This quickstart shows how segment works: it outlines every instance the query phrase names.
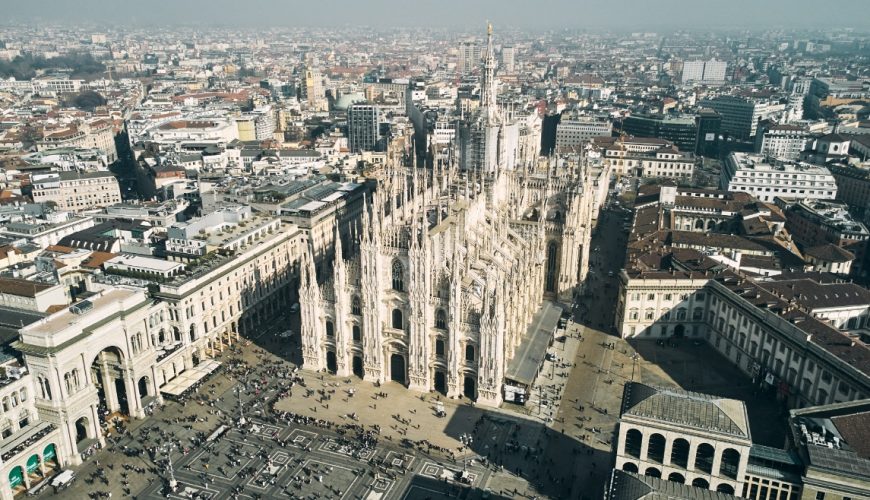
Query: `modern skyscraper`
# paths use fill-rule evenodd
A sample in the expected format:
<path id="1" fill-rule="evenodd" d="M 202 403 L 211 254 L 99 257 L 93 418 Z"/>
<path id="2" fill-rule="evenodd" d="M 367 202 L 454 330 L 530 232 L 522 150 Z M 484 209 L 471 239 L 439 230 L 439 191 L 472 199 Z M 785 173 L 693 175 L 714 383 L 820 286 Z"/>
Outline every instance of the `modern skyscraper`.
<path id="1" fill-rule="evenodd" d="M 721 83 L 725 81 L 727 62 L 712 59 L 708 61 L 687 61 L 683 63 L 682 83 L 698 82 L 709 83 Z"/>
<path id="2" fill-rule="evenodd" d="M 470 73 L 480 62 L 482 56 L 481 51 L 481 47 L 475 42 L 469 42 L 467 41 L 460 44 L 459 53 L 459 58 L 457 66 L 458 72 L 463 74 Z"/>
<path id="3" fill-rule="evenodd" d="M 349 106 L 347 111 L 348 121 L 348 141 L 351 152 L 370 151 L 376 150 L 378 144 L 379 134 L 379 112 L 377 106 L 370 104 L 361 103 Z"/>
<path id="4" fill-rule="evenodd" d="M 506 45 L 502 47 L 501 54 L 501 62 L 503 70 L 507 73 L 513 73 L 515 69 L 515 47 L 512 45 Z"/>

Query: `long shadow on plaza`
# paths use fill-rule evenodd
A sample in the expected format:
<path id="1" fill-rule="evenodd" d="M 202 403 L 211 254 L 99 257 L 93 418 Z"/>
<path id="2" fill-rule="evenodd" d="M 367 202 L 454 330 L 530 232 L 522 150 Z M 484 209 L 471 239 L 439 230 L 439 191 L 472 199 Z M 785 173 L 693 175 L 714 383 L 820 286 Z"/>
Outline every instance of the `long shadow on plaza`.
<path id="1" fill-rule="evenodd" d="M 462 469 L 464 460 L 468 455 L 477 456 L 494 466 L 502 466 L 504 471 L 519 476 L 536 487 L 538 492 L 550 498 L 570 498 L 575 481 L 580 481 L 579 498 L 598 498 L 607 475 L 610 458 L 609 453 L 593 448 L 572 436 L 547 427 L 541 423 L 478 407 L 458 406 L 444 430 L 445 434 L 459 441 L 461 437 L 471 435 L 473 439 L 468 452 L 456 454 L 456 470 Z M 584 464 L 580 479 L 576 476 L 579 463 Z M 499 493 L 497 484 L 492 493 Z"/>
<path id="2" fill-rule="evenodd" d="M 466 500 L 473 500 L 487 498 L 494 500 L 499 500 L 511 498 L 507 496 L 501 495 L 474 487 L 466 485 L 457 485 L 426 476 L 416 475 L 411 480 L 408 486 L 400 497 L 403 500 L 444 500 L 458 498 Z"/>
<path id="3" fill-rule="evenodd" d="M 767 446 L 780 447 L 784 445 L 787 413 L 784 405 L 778 401 L 773 393 L 759 389 L 746 374 L 742 372 L 716 350 L 704 342 L 695 342 L 690 339 L 678 339 L 662 345 L 653 340 L 630 340 L 629 343 L 643 360 L 653 363 L 663 371 L 669 380 L 664 380 L 652 372 L 645 371 L 642 381 L 651 385 L 666 386 L 676 385 L 684 390 L 741 400 L 746 403 L 753 442 Z M 781 421 L 783 425 L 773 425 L 776 421 Z"/>
<path id="4" fill-rule="evenodd" d="M 255 326 L 253 330 L 242 335 L 244 339 L 248 340 L 258 347 L 279 358 L 299 366 L 302 364 L 302 358 L 300 342 L 300 326 L 299 313 L 286 316 L 280 316 Z M 276 325 L 281 325 L 276 333 L 263 334 L 263 331 Z M 282 336 L 281 333 L 288 330 L 294 332 L 292 336 Z"/>

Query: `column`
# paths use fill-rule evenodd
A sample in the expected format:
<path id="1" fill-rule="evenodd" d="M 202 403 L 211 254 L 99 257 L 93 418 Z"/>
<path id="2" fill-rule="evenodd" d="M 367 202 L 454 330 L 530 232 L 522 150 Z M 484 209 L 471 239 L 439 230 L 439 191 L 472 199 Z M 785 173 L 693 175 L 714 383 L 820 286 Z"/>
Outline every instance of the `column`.
<path id="1" fill-rule="evenodd" d="M 718 448 L 714 450 L 714 454 L 712 466 L 712 476 L 720 476 L 720 470 L 721 463 L 722 453 Z M 713 487 L 712 483 L 710 487 Z"/>
<path id="2" fill-rule="evenodd" d="M 141 397 L 139 393 L 138 386 L 134 377 L 132 370 L 125 370 L 123 373 L 123 378 L 128 398 L 128 404 L 131 416 L 141 419 L 145 416 L 142 408 Z"/>
<path id="3" fill-rule="evenodd" d="M 76 441 L 75 422 L 73 421 L 67 421 L 64 426 L 65 430 L 64 434 L 66 438 L 67 444 L 70 448 L 71 452 L 69 455 L 69 459 L 68 464 L 63 465 L 77 465 L 81 463 L 81 456 L 78 450 Z M 8 477 L 3 479 L 8 482 Z"/>
<path id="4" fill-rule="evenodd" d="M 0 482 L 0 500 L 14 500 L 14 496 L 12 492 L 8 477 L 8 475 L 4 475 L 4 476 Z"/>
<path id="5" fill-rule="evenodd" d="M 617 456 L 626 456 L 625 449 L 626 441 L 626 437 L 628 429 L 625 425 L 621 425 L 619 429 L 617 452 Z"/>
<path id="6" fill-rule="evenodd" d="M 111 377 L 109 366 L 105 361 L 101 361 L 101 368 L 100 370 L 102 379 L 103 391 L 105 396 L 107 409 L 111 412 L 117 411 L 119 407 L 115 385 L 113 376 Z"/>
<path id="7" fill-rule="evenodd" d="M 671 466 L 671 459 L 673 443 L 673 439 L 666 438 L 666 443 L 664 451 L 663 465 L 667 466 Z"/>
<path id="8" fill-rule="evenodd" d="M 697 451 L 698 443 L 694 441 L 694 440 L 690 438 L 690 442 L 689 453 L 687 464 L 687 471 L 695 471 L 695 460 Z"/>
<path id="9" fill-rule="evenodd" d="M 644 432 L 642 432 L 642 441 L 640 453 L 640 461 L 645 462 L 648 460 L 648 454 L 649 436 Z"/>
<path id="10" fill-rule="evenodd" d="M 157 398 L 158 404 L 163 404 L 163 399 L 157 383 L 157 378 L 156 365 L 152 365 L 150 369 L 151 371 L 151 380 L 153 395 Z"/>

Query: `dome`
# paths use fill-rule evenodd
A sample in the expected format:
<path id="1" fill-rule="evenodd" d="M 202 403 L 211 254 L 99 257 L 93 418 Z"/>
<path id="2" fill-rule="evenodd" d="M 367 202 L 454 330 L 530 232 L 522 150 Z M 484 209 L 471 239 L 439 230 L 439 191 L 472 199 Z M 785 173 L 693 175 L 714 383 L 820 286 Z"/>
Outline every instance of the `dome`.
<path id="1" fill-rule="evenodd" d="M 341 111 L 346 111 L 349 106 L 356 103 L 366 101 L 365 97 L 362 93 L 358 92 L 354 93 L 345 94 L 341 96 L 335 101 L 334 105 L 334 109 Z"/>

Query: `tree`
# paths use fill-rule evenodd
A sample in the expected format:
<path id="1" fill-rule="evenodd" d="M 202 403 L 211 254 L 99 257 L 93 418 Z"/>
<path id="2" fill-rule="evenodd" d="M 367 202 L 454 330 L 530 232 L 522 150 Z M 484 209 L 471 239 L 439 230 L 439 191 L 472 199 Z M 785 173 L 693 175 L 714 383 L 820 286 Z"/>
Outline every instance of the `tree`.
<path id="1" fill-rule="evenodd" d="M 72 97 L 68 102 L 71 105 L 79 109 L 87 111 L 93 111 L 96 107 L 105 105 L 107 101 L 102 95 L 94 91 L 88 90 L 79 93 Z"/>

